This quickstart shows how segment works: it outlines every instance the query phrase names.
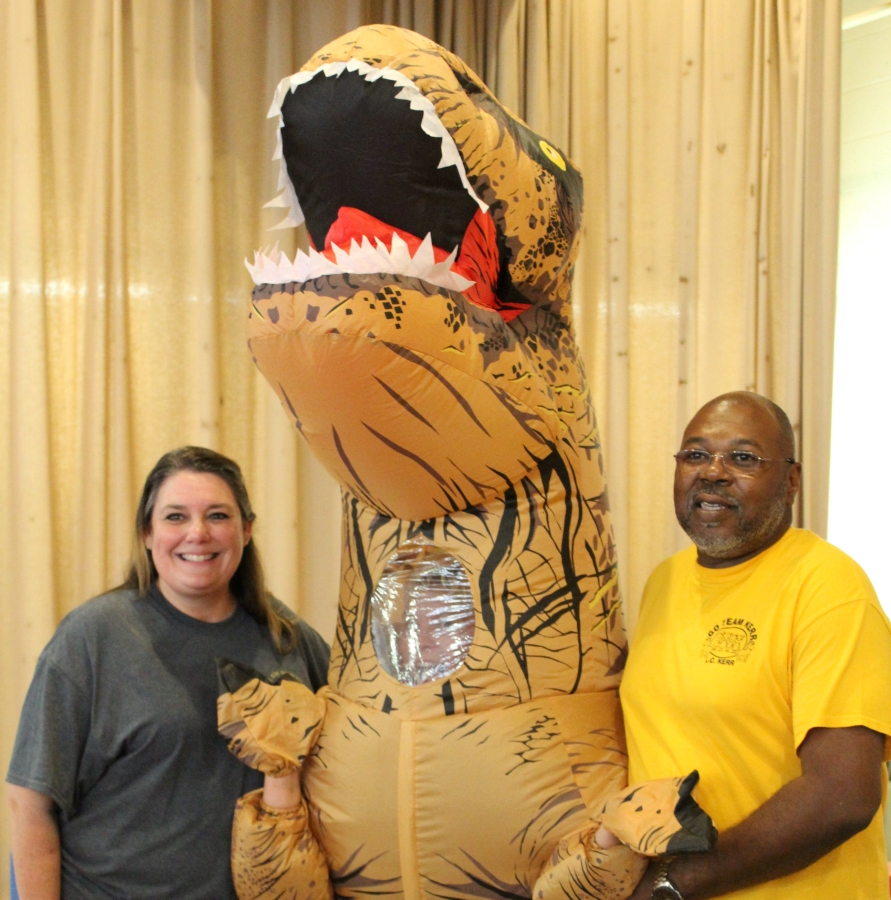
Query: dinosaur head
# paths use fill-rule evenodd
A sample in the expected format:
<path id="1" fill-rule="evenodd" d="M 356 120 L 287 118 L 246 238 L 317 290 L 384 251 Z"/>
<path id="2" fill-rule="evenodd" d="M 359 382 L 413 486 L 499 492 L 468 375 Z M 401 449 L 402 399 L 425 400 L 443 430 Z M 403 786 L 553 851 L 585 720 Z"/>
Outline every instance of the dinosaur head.
<path id="1" fill-rule="evenodd" d="M 581 213 L 581 176 L 563 154 L 509 113 L 459 59 L 424 37 L 396 27 L 370 26 L 356 30 L 323 48 L 295 75 L 281 81 L 269 114 L 279 118 L 280 196 L 271 203 L 288 209 L 283 227 L 305 223 L 312 247 L 292 261 L 276 251 L 257 254 L 251 273 L 256 283 L 249 329 L 253 356 L 321 460 L 349 490 L 386 515 L 415 519 L 435 516 L 493 499 L 564 442 L 591 453 L 594 427 L 571 327 L 569 293 Z"/>

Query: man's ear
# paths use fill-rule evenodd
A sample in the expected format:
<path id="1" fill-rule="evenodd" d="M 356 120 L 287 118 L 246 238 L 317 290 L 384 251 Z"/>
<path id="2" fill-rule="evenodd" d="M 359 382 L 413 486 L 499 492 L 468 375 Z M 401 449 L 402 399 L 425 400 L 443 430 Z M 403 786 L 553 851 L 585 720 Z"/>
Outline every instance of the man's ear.
<path id="1" fill-rule="evenodd" d="M 802 466 L 800 462 L 796 462 L 790 465 L 787 474 L 787 482 L 786 499 L 787 505 L 792 506 L 801 488 L 801 478 Z"/>

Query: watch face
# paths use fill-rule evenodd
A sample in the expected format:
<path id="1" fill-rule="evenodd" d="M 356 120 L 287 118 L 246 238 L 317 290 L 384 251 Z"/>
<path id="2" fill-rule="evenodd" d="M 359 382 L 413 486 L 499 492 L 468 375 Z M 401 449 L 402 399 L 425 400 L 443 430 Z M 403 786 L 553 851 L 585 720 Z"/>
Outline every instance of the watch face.
<path id="1" fill-rule="evenodd" d="M 682 896 L 674 887 L 669 884 L 664 884 L 657 887 L 654 891 L 652 895 L 653 900 L 683 900 Z"/>
<path id="2" fill-rule="evenodd" d="M 671 881 L 667 871 L 667 865 L 658 869 L 652 894 L 652 900 L 684 900 L 683 896 Z"/>

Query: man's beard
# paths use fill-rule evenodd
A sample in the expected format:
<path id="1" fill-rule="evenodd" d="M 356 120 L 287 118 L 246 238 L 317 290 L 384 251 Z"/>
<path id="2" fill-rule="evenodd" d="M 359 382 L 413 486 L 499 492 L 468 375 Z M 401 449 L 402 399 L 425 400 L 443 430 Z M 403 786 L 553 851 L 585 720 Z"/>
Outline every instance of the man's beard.
<path id="1" fill-rule="evenodd" d="M 716 533 L 710 534 L 708 529 L 703 533 L 694 534 L 690 528 L 693 510 L 692 503 L 688 508 L 684 517 L 679 520 L 682 527 L 698 549 L 710 558 L 721 559 L 733 559 L 751 553 L 764 545 L 777 530 L 788 512 L 784 491 L 772 499 L 760 518 L 740 523 L 733 535 L 725 536 Z M 708 492 L 721 496 L 721 492 L 711 487 Z"/>

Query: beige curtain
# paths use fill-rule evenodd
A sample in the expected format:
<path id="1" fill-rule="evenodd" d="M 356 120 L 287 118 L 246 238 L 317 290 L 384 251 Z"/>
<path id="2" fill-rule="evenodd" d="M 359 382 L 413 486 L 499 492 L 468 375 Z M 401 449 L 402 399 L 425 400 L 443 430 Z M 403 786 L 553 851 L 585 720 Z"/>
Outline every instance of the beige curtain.
<path id="1" fill-rule="evenodd" d="M 837 2 L 685 2 L 673 29 L 671 15 L 628 21 L 633 48 L 636 29 L 644 29 L 638 55 L 630 50 L 630 102 L 630 153 L 627 291 L 617 305 L 629 328 L 629 472 L 627 526 L 631 595 L 637 597 L 646 570 L 675 544 L 679 531 L 657 512 L 672 465 L 661 449 L 667 439 L 675 444 L 686 421 L 701 403 L 722 391 L 745 388 L 769 395 L 788 411 L 796 430 L 806 478 L 798 522 L 825 534 L 826 524 L 837 217 L 840 10 Z M 635 115 L 635 96 L 651 96 L 650 116 Z M 666 56 L 655 66 L 645 47 L 659 46 Z"/>
<path id="2" fill-rule="evenodd" d="M 681 541 L 670 501 L 672 458 L 682 426 L 698 405 L 721 391 L 749 387 L 769 394 L 789 410 L 798 431 L 806 475 L 801 522 L 825 530 L 836 220 L 839 0 L 327 0 L 0 0 L 0 366 L 0 436 L 0 704 L 0 765 L 5 770 L 20 705 L 37 656 L 64 613 L 122 578 L 129 547 L 132 513 L 143 477 L 162 451 L 184 443 L 203 443 L 241 461 L 259 514 L 258 538 L 275 592 L 330 637 L 339 570 L 338 489 L 299 443 L 244 348 L 244 309 L 251 285 L 241 260 L 276 237 L 290 250 L 301 234 L 266 233 L 277 213 L 260 208 L 274 193 L 273 126 L 264 119 L 273 87 L 327 40 L 366 21 L 389 21 L 429 34 L 464 57 L 512 108 L 576 159 L 586 179 L 586 233 L 574 290 L 577 322 L 600 415 L 630 623 L 646 573 Z M 0 865 L 7 859 L 7 816 L 0 814 Z"/>
<path id="3" fill-rule="evenodd" d="M 837 229 L 840 6 L 838 0 L 598 0 L 552 3 L 526 1 L 503 9 L 495 86 L 501 98 L 569 153 L 582 168 L 586 186 L 585 236 L 575 284 L 577 328 L 593 383 L 604 448 L 629 624 L 633 628 L 643 583 L 655 564 L 687 542 L 674 520 L 671 492 L 674 452 L 686 422 L 705 401 L 727 390 L 752 389 L 771 397 L 787 410 L 795 427 L 806 476 L 797 522 L 825 535 L 828 498 L 828 464 Z"/>

